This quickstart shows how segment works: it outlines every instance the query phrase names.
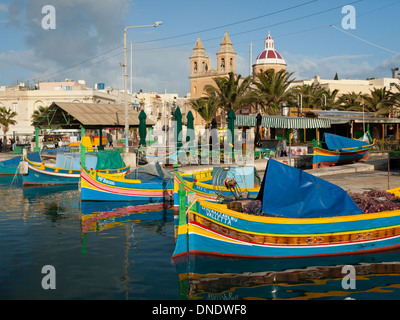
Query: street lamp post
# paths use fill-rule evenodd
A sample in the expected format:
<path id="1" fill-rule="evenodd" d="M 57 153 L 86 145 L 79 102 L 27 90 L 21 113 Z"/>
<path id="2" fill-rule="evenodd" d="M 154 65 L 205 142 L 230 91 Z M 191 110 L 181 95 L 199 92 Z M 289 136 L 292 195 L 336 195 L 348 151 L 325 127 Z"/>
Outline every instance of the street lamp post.
<path id="1" fill-rule="evenodd" d="M 124 98 L 125 120 L 125 145 L 126 149 L 125 152 L 128 152 L 129 148 L 129 124 L 128 111 L 127 90 L 127 76 L 128 78 L 127 69 L 127 46 L 126 35 L 127 29 L 135 28 L 156 27 L 162 24 L 164 22 L 158 21 L 157 20 L 154 24 L 150 25 L 135 26 L 131 26 L 125 27 L 124 32 Z"/>

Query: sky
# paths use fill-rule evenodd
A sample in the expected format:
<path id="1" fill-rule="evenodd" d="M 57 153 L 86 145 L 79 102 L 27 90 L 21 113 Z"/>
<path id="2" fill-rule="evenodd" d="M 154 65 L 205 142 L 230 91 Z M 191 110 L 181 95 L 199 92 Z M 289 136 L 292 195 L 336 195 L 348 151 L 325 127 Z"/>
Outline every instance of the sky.
<path id="1" fill-rule="evenodd" d="M 199 36 L 213 65 L 216 70 L 216 55 L 226 30 L 237 53 L 236 71 L 244 77 L 250 75 L 250 67 L 264 47 L 264 41 L 269 32 L 274 39 L 276 48 L 286 61 L 288 70 L 296 80 L 311 79 L 316 75 L 332 80 L 337 72 L 339 79 L 365 79 L 371 77 L 391 77 L 391 68 L 400 67 L 399 18 L 400 0 L 340 0 L 336 1 L 320 0 L 278 1 L 262 0 L 221 0 L 215 1 L 167 0 L 0 0 L 0 85 L 14 85 L 21 82 L 31 85 L 40 81 L 85 80 L 88 87 L 93 87 L 96 82 L 117 89 L 123 89 L 123 69 L 119 63 L 124 61 L 123 46 L 123 31 L 126 26 L 141 26 L 152 25 L 157 21 L 163 21 L 161 26 L 127 29 L 128 55 L 128 90 L 132 86 L 133 91 L 178 93 L 183 98 L 190 90 L 190 70 L 189 57 Z M 53 6 L 55 19 L 49 20 L 49 11 L 42 9 L 47 5 Z M 347 5 L 354 7 L 354 15 L 341 9 Z M 50 22 L 54 22 L 54 28 L 47 28 Z M 132 45 L 132 78 L 130 71 Z M 349 22 L 353 22 L 352 29 L 347 29 Z"/>

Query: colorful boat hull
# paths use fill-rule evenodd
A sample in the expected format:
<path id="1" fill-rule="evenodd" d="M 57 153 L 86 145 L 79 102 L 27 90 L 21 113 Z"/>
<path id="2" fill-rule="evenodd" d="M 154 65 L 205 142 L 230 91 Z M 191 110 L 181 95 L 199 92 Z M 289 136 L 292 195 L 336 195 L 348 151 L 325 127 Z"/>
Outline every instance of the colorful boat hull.
<path id="1" fill-rule="evenodd" d="M 337 165 L 353 163 L 355 162 L 368 160 L 370 155 L 370 148 L 353 151 L 343 152 L 333 151 L 315 147 L 313 154 L 313 169 L 323 168 L 332 166 Z"/>
<path id="2" fill-rule="evenodd" d="M 316 218 L 284 218 L 249 215 L 230 210 L 224 205 L 199 201 L 196 209 L 189 212 L 186 224 L 186 217 L 181 217 L 184 213 L 180 212 L 180 216 L 175 250 L 173 254 L 174 258 L 188 254 L 193 254 L 248 258 L 296 258 L 371 253 L 400 247 L 400 210 L 395 211 L 347 216 Z"/>
<path id="3" fill-rule="evenodd" d="M 28 173 L 23 176 L 23 185 L 27 186 L 28 185 L 74 185 L 78 186 L 80 179 L 80 170 L 74 169 L 57 168 L 55 167 L 47 166 L 42 163 L 34 163 L 25 158 L 28 165 Z M 111 174 L 124 174 L 129 171 L 130 167 L 128 166 L 119 169 L 99 170 L 101 172 L 107 172 Z"/>
<path id="4" fill-rule="evenodd" d="M 81 201 L 142 201 L 155 202 L 162 201 L 166 198 L 172 198 L 173 194 L 173 183 L 172 179 L 169 183 L 144 183 L 139 180 L 126 179 L 122 176 L 118 177 L 114 175 L 106 174 L 92 170 L 88 170 L 82 167 L 80 180 L 81 194 Z"/>
<path id="5" fill-rule="evenodd" d="M 327 133 L 324 134 L 323 139 L 327 147 L 328 148 L 314 147 L 313 158 L 313 169 L 328 167 L 336 165 L 346 164 L 368 160 L 370 155 L 370 151 L 375 143 L 372 139 L 368 130 L 361 139 L 353 139 Z"/>

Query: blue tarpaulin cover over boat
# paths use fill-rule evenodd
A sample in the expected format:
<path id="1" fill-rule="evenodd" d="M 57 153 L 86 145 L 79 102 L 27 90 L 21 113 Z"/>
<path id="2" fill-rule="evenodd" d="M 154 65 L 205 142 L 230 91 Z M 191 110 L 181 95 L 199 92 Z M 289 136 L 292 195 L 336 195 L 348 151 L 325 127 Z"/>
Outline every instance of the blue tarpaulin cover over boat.
<path id="1" fill-rule="evenodd" d="M 289 218 L 311 218 L 341 216 L 362 214 L 361 210 L 343 189 L 322 179 L 307 173 L 302 170 L 288 166 L 277 161 L 269 159 L 266 170 L 257 199 L 262 201 L 262 213 Z"/>
<path id="2" fill-rule="evenodd" d="M 328 149 L 331 150 L 341 150 L 345 148 L 357 148 L 368 145 L 369 143 L 365 141 L 361 140 L 357 140 L 333 134 L 328 133 L 324 133 L 323 140 L 326 144 Z"/>

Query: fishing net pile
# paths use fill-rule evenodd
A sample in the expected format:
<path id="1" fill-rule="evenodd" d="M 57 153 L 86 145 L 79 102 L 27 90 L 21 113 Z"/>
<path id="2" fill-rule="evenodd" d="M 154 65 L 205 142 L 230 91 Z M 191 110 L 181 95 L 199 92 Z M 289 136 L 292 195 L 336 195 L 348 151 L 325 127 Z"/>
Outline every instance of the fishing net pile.
<path id="1" fill-rule="evenodd" d="M 361 193 L 349 193 L 349 195 L 361 210 L 365 213 L 385 212 L 386 211 L 400 210 L 400 198 L 392 194 L 385 191 L 372 190 Z"/>

